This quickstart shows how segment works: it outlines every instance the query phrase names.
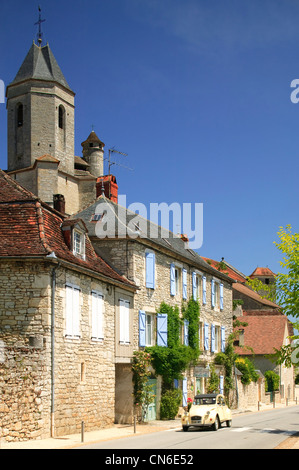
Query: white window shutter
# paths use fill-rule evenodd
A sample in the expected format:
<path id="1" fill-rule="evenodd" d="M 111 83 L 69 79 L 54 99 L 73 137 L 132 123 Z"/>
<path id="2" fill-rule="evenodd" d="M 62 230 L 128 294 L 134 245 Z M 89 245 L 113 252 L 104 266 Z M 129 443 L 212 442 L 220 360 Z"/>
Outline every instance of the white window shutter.
<path id="1" fill-rule="evenodd" d="M 66 336 L 72 336 L 73 332 L 73 327 L 72 310 L 73 298 L 72 291 L 73 291 L 72 287 L 68 286 L 67 285 L 65 290 L 66 294 L 66 315 L 65 319 L 66 323 L 65 328 L 65 332 Z"/>
<path id="2" fill-rule="evenodd" d="M 79 337 L 80 335 L 80 290 L 74 287 L 73 292 L 73 336 L 75 336 Z"/>
<path id="3" fill-rule="evenodd" d="M 130 342 L 130 327 L 129 320 L 130 304 L 128 301 L 120 299 L 119 304 L 120 327 L 120 342 L 122 343 L 129 344 Z"/>
<path id="4" fill-rule="evenodd" d="M 103 296 L 100 294 L 96 292 L 92 292 L 92 338 L 97 339 L 103 339 Z"/>

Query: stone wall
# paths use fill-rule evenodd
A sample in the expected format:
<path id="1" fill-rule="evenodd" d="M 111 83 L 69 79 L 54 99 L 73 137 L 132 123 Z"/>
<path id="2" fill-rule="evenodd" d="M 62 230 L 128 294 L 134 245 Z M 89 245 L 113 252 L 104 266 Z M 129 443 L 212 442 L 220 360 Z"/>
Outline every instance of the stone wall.
<path id="1" fill-rule="evenodd" d="M 54 409 L 55 435 L 59 436 L 80 431 L 81 421 L 84 421 L 86 431 L 110 426 L 114 423 L 115 409 L 115 298 L 114 287 L 89 276 L 58 266 L 56 278 L 55 307 L 55 342 L 54 365 L 55 376 L 54 399 Z M 0 364 L 0 421 L 3 427 L 2 432 L 5 439 L 25 439 L 50 437 L 51 425 L 51 292 L 51 276 L 53 265 L 47 262 L 16 262 L 1 262 L 0 279 L 0 339 L 3 346 Z M 66 284 L 73 284 L 80 287 L 80 337 L 71 339 L 65 336 L 65 320 Z M 91 290 L 96 290 L 102 293 L 104 297 L 103 326 L 104 338 L 97 341 L 91 338 Z"/>

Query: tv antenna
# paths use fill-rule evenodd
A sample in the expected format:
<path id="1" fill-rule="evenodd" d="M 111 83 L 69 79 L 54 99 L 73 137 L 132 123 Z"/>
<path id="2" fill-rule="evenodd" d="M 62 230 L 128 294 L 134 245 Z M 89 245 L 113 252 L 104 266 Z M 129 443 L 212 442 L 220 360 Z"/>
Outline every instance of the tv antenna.
<path id="1" fill-rule="evenodd" d="M 114 148 L 110 148 L 108 152 L 109 152 L 108 161 L 108 175 L 112 174 L 110 172 L 111 166 L 115 164 L 116 165 L 120 166 L 129 170 L 133 171 L 133 169 L 118 163 L 119 162 L 111 161 L 111 153 L 116 153 L 124 156 L 128 156 L 128 154 L 121 152 L 117 150 L 113 147 Z"/>

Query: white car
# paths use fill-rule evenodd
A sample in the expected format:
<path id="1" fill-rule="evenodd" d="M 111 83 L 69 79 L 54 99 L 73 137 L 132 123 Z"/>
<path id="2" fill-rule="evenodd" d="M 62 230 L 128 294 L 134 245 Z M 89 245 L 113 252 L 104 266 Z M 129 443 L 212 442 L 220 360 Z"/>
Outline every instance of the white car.
<path id="1" fill-rule="evenodd" d="M 181 419 L 183 431 L 188 431 L 189 427 L 211 427 L 216 431 L 224 422 L 229 427 L 231 426 L 232 422 L 231 410 L 227 407 L 223 394 L 203 394 L 201 395 L 195 395 L 194 401 L 189 410 L 185 412 Z"/>

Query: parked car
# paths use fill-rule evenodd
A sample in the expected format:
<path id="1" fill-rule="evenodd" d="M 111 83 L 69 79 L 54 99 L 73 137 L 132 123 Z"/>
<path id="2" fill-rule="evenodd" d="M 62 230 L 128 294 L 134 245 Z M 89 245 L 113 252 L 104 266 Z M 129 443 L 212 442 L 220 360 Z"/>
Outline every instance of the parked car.
<path id="1" fill-rule="evenodd" d="M 181 419 L 183 431 L 188 431 L 189 427 L 212 427 L 215 431 L 220 427 L 222 423 L 226 423 L 229 428 L 232 423 L 232 419 L 231 410 L 227 407 L 223 394 L 202 394 L 195 396 L 194 401 L 191 405 L 188 411 L 185 412 Z"/>

